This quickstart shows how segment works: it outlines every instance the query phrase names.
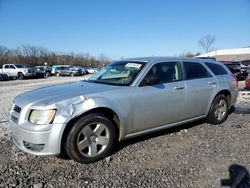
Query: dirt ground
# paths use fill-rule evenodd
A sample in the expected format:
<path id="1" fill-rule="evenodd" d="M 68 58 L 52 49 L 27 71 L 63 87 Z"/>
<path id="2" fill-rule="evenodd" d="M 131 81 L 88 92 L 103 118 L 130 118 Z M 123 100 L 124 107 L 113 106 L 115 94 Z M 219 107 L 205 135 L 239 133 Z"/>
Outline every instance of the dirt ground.
<path id="1" fill-rule="evenodd" d="M 117 144 L 112 154 L 103 160 L 89 165 L 83 165 L 70 160 L 61 159 L 54 156 L 34 156 L 23 152 L 14 146 L 10 139 L 10 132 L 8 123 L 10 107 L 15 96 L 26 91 L 45 86 L 61 83 L 81 80 L 85 77 L 51 77 L 46 79 L 0 82 L 0 187 L 112 187 L 184 187 L 210 188 L 213 187 L 230 187 L 235 180 L 243 180 L 239 183 L 239 187 L 250 187 L 249 173 L 250 167 L 250 111 L 241 111 L 241 108 L 250 109 L 250 102 L 246 101 L 242 103 L 237 103 L 235 111 L 231 113 L 227 121 L 220 125 L 211 125 L 201 121 L 186 124 L 179 127 L 166 130 L 124 141 Z M 239 176 L 243 174 L 242 178 Z"/>

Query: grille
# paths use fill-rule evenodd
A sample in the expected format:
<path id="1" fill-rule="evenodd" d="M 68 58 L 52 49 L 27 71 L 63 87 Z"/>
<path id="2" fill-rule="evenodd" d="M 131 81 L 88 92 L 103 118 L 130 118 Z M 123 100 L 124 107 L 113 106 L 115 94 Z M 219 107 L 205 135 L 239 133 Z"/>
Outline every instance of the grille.
<path id="1" fill-rule="evenodd" d="M 14 111 L 18 112 L 19 114 L 21 111 L 21 107 L 20 107 L 16 105 L 14 107 Z"/>

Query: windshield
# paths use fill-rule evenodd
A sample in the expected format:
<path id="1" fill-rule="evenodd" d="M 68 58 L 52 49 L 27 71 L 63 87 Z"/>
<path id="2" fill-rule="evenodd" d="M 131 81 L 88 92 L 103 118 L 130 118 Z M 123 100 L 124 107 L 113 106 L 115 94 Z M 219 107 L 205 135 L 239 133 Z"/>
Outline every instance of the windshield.
<path id="1" fill-rule="evenodd" d="M 124 61 L 121 61 L 110 64 L 102 69 L 96 74 L 87 80 L 89 82 L 99 83 L 113 85 L 127 86 L 131 84 L 135 78 L 144 66 L 146 64 L 143 62 L 132 62 Z"/>
<path id="2" fill-rule="evenodd" d="M 44 67 L 37 67 L 37 69 L 41 69 L 39 70 L 43 71 L 46 69 Z"/>
<path id="3" fill-rule="evenodd" d="M 27 68 L 23 65 L 19 64 L 15 64 L 16 67 L 19 68 Z"/>

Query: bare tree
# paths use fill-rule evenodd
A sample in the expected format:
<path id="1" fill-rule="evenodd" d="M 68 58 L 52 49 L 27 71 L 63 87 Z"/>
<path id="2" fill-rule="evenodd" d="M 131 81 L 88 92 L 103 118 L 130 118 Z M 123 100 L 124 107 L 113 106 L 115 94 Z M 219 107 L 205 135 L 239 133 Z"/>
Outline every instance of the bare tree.
<path id="1" fill-rule="evenodd" d="M 110 61 L 111 63 L 111 59 L 105 55 L 104 54 L 100 54 L 98 58 L 98 62 L 99 61 L 97 65 L 98 67 L 102 66 L 100 67 L 107 65 Z"/>
<path id="2" fill-rule="evenodd" d="M 0 55 L 6 55 L 9 51 L 9 49 L 8 48 L 4 46 L 0 46 Z"/>
<path id="3" fill-rule="evenodd" d="M 206 53 L 210 52 L 211 51 L 211 47 L 215 41 L 216 40 L 215 36 L 207 35 L 203 37 L 199 40 L 198 45 L 199 43 L 199 47 L 200 46 L 204 49 Z"/>
<path id="4" fill-rule="evenodd" d="M 196 55 L 190 52 L 187 52 L 183 54 L 182 53 L 181 57 L 186 57 L 191 58 L 195 56 Z"/>
<path id="5" fill-rule="evenodd" d="M 0 46 L 0 65 L 8 63 L 18 63 L 23 64 L 27 66 L 31 66 L 42 65 L 46 62 L 48 65 L 65 64 L 73 65 L 90 66 L 99 67 L 108 64 L 112 60 L 103 54 L 101 54 L 98 58 L 91 56 L 87 53 L 76 54 L 72 53 L 66 53 L 52 52 L 45 48 L 37 46 L 26 45 L 22 45 L 22 46 L 15 49 L 8 49 L 8 48 L 4 46 Z"/>

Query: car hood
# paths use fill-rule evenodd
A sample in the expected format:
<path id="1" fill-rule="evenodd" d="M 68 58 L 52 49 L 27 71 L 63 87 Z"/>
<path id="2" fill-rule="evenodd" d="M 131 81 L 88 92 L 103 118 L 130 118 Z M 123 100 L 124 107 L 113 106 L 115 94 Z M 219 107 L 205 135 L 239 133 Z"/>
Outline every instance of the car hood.
<path id="1" fill-rule="evenodd" d="M 55 103 L 64 100 L 80 96 L 85 96 L 89 94 L 108 91 L 112 91 L 112 90 L 120 88 L 119 86 L 115 86 L 100 84 L 93 83 L 81 81 L 79 82 L 75 82 L 46 87 L 26 92 L 16 97 L 15 101 L 21 101 L 21 103 L 24 103 L 28 104 L 33 103 L 39 103 L 39 105 L 47 105 Z"/>

